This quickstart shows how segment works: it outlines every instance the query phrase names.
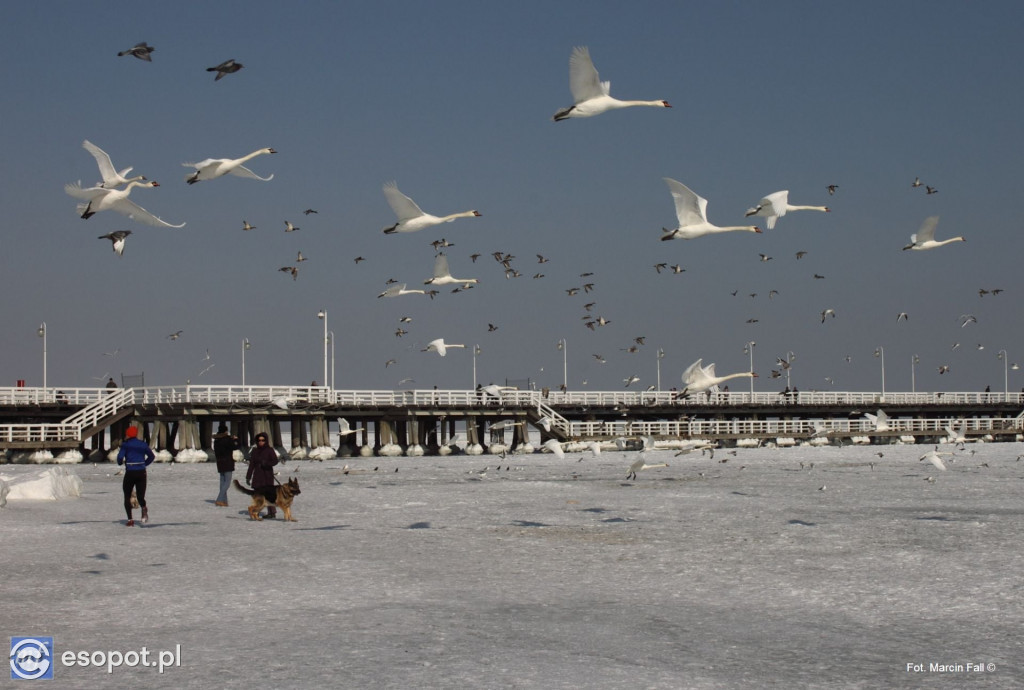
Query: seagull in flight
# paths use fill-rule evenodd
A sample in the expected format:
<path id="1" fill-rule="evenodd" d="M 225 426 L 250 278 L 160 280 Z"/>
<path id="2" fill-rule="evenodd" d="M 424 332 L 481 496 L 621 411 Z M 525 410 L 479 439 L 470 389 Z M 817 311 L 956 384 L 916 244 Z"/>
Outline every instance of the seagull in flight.
<path id="1" fill-rule="evenodd" d="M 130 49 L 118 52 L 117 56 L 119 57 L 129 55 L 138 59 L 151 62 L 152 61 L 150 55 L 155 49 L 154 47 L 150 46 L 144 41 L 135 45 Z"/>

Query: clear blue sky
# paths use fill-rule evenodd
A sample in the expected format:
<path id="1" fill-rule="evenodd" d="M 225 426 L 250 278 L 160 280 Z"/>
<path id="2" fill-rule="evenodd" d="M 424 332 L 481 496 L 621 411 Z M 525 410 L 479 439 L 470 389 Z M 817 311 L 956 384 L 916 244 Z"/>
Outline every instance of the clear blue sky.
<path id="1" fill-rule="evenodd" d="M 102 376 L 145 372 L 147 385 L 240 382 L 241 341 L 248 337 L 247 383 L 300 385 L 323 379 L 322 307 L 335 333 L 336 387 L 390 389 L 409 376 L 418 388 L 471 386 L 471 350 L 454 350 L 445 359 L 418 351 L 434 338 L 480 347 L 478 381 L 528 378 L 555 388 L 563 379 L 558 339 L 566 339 L 571 389 L 616 390 L 634 373 L 641 388 L 655 383 L 656 350 L 663 347 L 662 388 L 678 385 L 680 372 L 699 356 L 725 373 L 748 369 L 744 343 L 754 340 L 758 391 L 783 388 L 768 377 L 776 358 L 794 352 L 793 381 L 800 389 L 878 390 L 882 371 L 874 348 L 885 348 L 887 390 L 910 390 L 910 357 L 918 354 L 917 390 L 1003 390 L 1001 348 L 1022 365 L 1020 164 L 1023 146 L 1020 41 L 1024 16 L 1014 2 L 797 3 L 563 2 L 266 2 L 196 3 L 6 2 L 0 9 L 3 31 L 3 226 L 0 384 L 42 384 L 41 321 L 48 324 L 48 384 L 63 387 L 98 385 Z M 662 177 L 676 178 L 709 200 L 709 220 L 720 225 L 742 224 L 744 211 L 768 193 L 788 188 L 791 204 L 830 205 L 833 213 L 790 213 L 771 232 L 660 242 L 661 227 L 675 227 L 674 207 Z M 108 211 L 82 221 L 62 185 L 99 179 L 84 138 L 162 186 L 133 191 L 133 200 L 183 229 L 152 228 Z M 576 45 L 586 45 L 614 97 L 669 100 L 673 109 L 634 108 L 582 120 L 551 122 L 555 110 L 570 105 L 567 58 Z M 380 187 L 392 179 L 428 213 L 479 210 L 483 216 L 408 235 L 382 235 L 395 220 Z M 433 272 L 433 240 L 447 238 L 452 273 L 481 280 L 465 293 L 376 299 L 390 277 L 418 288 Z M 186 186 L 184 161 L 241 156 L 266 145 L 280 152 L 250 162 L 269 183 L 231 177 Z M 938 239 L 963 235 L 968 241 L 929 252 L 900 251 L 926 217 L 939 214 Z M 133 230 L 121 259 L 98 236 L 121 228 Z M 155 47 L 152 63 L 115 55 L 142 40 Z M 205 69 L 230 57 L 246 66 L 218 82 Z M 591 332 L 581 320 L 589 301 L 610 323 Z M 511 253 L 522 278 L 506 279 L 494 252 Z M 293 264 L 298 250 L 308 257 L 296 280 L 276 269 Z M 659 261 L 683 266 L 683 274 L 655 273 Z M 595 291 L 571 297 L 564 292 L 589 280 Z M 403 339 L 393 335 L 405 315 L 413 318 Z M 1010 390 L 1024 386 L 1022 371 L 1010 371 Z M 638 354 L 625 352 L 639 335 L 646 339 Z M 938 194 L 910 187 L 917 175 Z M 970 313 L 978 322 L 961 329 L 959 316 Z M 1006 290 L 979 298 L 979 288 Z M 286 235 L 285 219 L 302 228 Z M 838 315 L 821 324 L 826 307 Z"/>

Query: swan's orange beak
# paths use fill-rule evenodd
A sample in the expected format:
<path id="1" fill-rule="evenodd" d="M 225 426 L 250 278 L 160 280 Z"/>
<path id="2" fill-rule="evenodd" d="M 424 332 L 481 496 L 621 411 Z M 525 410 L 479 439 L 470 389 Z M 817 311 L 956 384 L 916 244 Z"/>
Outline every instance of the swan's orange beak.
<path id="1" fill-rule="evenodd" d="M 160 186 L 158 182 L 154 181 L 152 181 L 152 186 L 155 187 Z"/>
<path id="2" fill-rule="evenodd" d="M 671 108 L 672 107 L 668 102 L 663 100 L 662 102 L 663 106 L 667 108 Z"/>
<path id="3" fill-rule="evenodd" d="M 761 233 L 763 232 L 759 227 L 755 226 L 754 228 L 754 232 L 757 233 Z"/>

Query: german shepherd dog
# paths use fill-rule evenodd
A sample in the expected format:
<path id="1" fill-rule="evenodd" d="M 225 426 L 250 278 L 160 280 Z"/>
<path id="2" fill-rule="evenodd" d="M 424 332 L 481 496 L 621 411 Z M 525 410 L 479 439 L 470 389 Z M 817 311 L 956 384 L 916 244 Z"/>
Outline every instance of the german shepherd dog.
<path id="1" fill-rule="evenodd" d="M 286 484 L 263 488 L 256 490 L 246 488 L 236 479 L 233 484 L 237 489 L 246 494 L 252 496 L 252 502 L 247 509 L 251 520 L 263 520 L 259 515 L 260 510 L 267 505 L 282 508 L 285 521 L 298 521 L 291 516 L 291 506 L 295 496 L 301 493 L 298 482 L 296 478 L 290 478 Z"/>

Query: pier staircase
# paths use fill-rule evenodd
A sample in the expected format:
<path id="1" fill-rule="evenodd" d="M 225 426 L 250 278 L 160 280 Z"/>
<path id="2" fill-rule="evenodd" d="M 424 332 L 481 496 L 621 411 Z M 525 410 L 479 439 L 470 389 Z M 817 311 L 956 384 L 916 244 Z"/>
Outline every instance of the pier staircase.
<path id="1" fill-rule="evenodd" d="M 9 448 L 15 449 L 22 448 L 44 449 L 49 448 L 77 448 L 87 439 L 133 412 L 135 401 L 135 390 L 130 388 L 113 390 L 87 405 L 60 422 L 56 423 L 21 424 L 8 424 L 0 425 L 0 449 Z"/>
<path id="2" fill-rule="evenodd" d="M 544 402 L 542 396 L 536 395 L 536 406 L 527 410 L 527 418 L 535 427 L 561 442 L 570 440 L 571 423 L 565 418 Z"/>

